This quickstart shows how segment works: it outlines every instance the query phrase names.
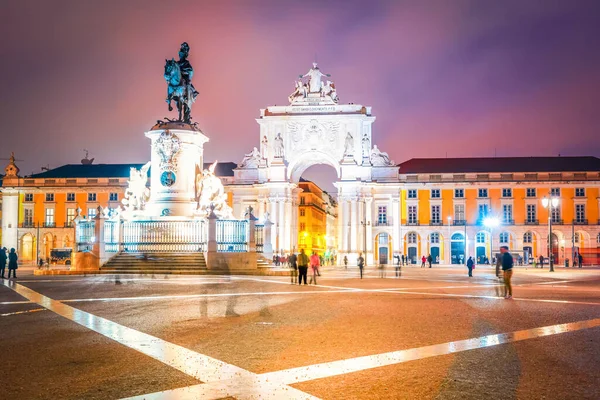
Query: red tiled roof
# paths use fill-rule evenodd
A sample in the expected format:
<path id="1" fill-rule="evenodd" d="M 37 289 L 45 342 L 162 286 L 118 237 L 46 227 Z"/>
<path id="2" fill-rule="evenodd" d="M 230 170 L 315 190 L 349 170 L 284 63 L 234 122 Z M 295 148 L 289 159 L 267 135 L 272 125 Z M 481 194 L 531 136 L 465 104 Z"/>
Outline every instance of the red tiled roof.
<path id="1" fill-rule="evenodd" d="M 523 173 L 546 172 L 600 172 L 600 158 L 591 156 L 571 157 L 509 157 L 487 158 L 414 158 L 399 164 L 399 174 L 441 173 Z"/>

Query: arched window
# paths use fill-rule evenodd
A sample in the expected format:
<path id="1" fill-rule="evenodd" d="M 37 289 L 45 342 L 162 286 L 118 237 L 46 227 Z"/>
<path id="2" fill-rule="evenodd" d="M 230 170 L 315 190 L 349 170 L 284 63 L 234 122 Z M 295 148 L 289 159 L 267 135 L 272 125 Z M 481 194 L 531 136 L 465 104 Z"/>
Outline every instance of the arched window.
<path id="1" fill-rule="evenodd" d="M 499 236 L 500 243 L 508 243 L 509 239 L 509 233 L 507 232 L 501 232 Z"/>
<path id="2" fill-rule="evenodd" d="M 417 242 L 417 234 L 415 232 L 412 232 L 408 233 L 408 243 L 411 244 L 416 244 Z"/>
<path id="3" fill-rule="evenodd" d="M 439 237 L 439 233 L 435 232 L 430 234 L 430 243 L 433 244 L 439 244 L 440 241 Z"/>
<path id="4" fill-rule="evenodd" d="M 523 242 L 531 244 L 533 241 L 533 237 L 531 232 L 526 232 L 523 237 Z"/>
<path id="5" fill-rule="evenodd" d="M 478 232 L 476 236 L 476 242 L 479 243 L 485 243 L 486 241 L 485 237 L 485 233 L 483 232 Z"/>
<path id="6" fill-rule="evenodd" d="M 451 240 L 454 241 L 464 241 L 464 237 L 463 234 L 459 233 L 455 233 L 451 236 Z"/>

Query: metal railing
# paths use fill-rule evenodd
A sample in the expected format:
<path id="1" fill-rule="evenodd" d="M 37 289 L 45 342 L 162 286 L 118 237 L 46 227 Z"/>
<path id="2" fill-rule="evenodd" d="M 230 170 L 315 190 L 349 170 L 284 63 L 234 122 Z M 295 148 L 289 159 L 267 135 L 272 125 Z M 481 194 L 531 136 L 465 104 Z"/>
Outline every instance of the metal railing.
<path id="1" fill-rule="evenodd" d="M 255 240 L 256 252 L 259 253 L 263 253 L 264 249 L 264 225 L 255 225 Z"/>
<path id="2" fill-rule="evenodd" d="M 539 220 L 535 219 L 528 219 L 526 220 L 525 220 L 524 224 L 527 225 L 539 225 Z"/>
<path id="3" fill-rule="evenodd" d="M 419 225 L 419 220 L 408 220 L 407 223 L 408 226 L 419 226 L 420 224 Z"/>
<path id="4" fill-rule="evenodd" d="M 78 252 L 87 251 L 91 251 L 92 249 L 95 238 L 94 239 L 95 229 L 95 220 L 88 220 L 86 221 L 81 221 L 77 224 L 76 228 L 75 237 L 77 250 Z"/>
<path id="5" fill-rule="evenodd" d="M 453 225 L 458 226 L 462 226 L 466 225 L 466 220 L 462 219 L 463 220 L 453 220 Z"/>
<path id="6" fill-rule="evenodd" d="M 104 235 L 105 251 L 108 252 L 114 253 L 118 252 L 119 248 L 119 233 L 118 231 L 119 227 L 118 222 L 114 221 L 104 221 Z"/>
<path id="7" fill-rule="evenodd" d="M 574 225 L 588 225 L 588 219 L 575 219 L 573 222 Z"/>
<path id="8" fill-rule="evenodd" d="M 381 221 L 377 221 L 379 220 L 374 221 L 373 225 L 375 226 L 382 227 L 386 227 L 393 226 L 393 222 L 392 221 L 388 219 L 389 220 Z"/>
<path id="9" fill-rule="evenodd" d="M 191 221 L 131 221 L 123 222 L 122 246 L 124 251 L 129 252 L 201 252 L 206 251 L 207 239 L 207 226 L 205 220 L 193 220 Z"/>
<path id="10" fill-rule="evenodd" d="M 247 220 L 216 220 L 216 232 L 217 252 L 244 252 L 248 251 L 248 230 L 249 224 Z"/>

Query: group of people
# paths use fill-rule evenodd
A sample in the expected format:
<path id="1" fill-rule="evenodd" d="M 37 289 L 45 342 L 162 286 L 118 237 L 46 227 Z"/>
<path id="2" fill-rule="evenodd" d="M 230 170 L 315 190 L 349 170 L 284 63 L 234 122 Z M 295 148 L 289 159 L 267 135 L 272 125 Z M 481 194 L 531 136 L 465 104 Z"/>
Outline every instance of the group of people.
<path id="1" fill-rule="evenodd" d="M 296 284 L 301 285 L 303 281 L 306 286 L 307 284 L 308 268 L 310 267 L 312 271 L 309 283 L 317 285 L 317 276 L 321 276 L 320 271 L 320 267 L 322 263 L 321 257 L 315 252 L 309 257 L 303 248 L 298 255 L 292 253 L 287 259 L 288 264 L 291 272 L 291 284 Z"/>
<path id="2" fill-rule="evenodd" d="M 18 257 L 16 252 L 14 248 L 11 248 L 10 252 L 7 252 L 7 248 L 5 247 L 0 249 L 0 272 L 1 278 L 5 279 L 11 279 L 11 271 L 12 273 L 12 277 L 16 280 L 16 271 L 18 268 Z M 5 271 L 7 264 L 8 261 L 8 278 L 5 275 Z"/>
<path id="3" fill-rule="evenodd" d="M 496 275 L 499 280 L 503 281 L 504 287 L 504 299 L 512 299 L 512 283 L 511 283 L 513 272 L 514 260 L 512 255 L 510 254 L 508 246 L 500 246 L 500 256 L 492 258 L 494 259 L 496 267 Z M 466 263 L 468 270 L 468 276 L 473 277 L 473 269 L 475 269 L 475 260 L 470 256 Z M 502 276 L 500 275 L 502 270 Z"/>

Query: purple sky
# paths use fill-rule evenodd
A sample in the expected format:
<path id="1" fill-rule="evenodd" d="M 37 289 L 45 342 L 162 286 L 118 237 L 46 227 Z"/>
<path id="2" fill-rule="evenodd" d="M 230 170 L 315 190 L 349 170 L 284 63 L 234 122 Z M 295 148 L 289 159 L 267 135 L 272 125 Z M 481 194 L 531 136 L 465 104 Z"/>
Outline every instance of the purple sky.
<path id="1" fill-rule="evenodd" d="M 255 120 L 261 107 L 286 104 L 296 76 L 307 71 L 316 54 L 321 70 L 332 75 L 342 101 L 372 106 L 376 120 L 373 132 L 374 142 L 397 162 L 419 157 L 493 156 L 495 148 L 498 156 L 557 155 L 600 155 L 600 1 L 529 1 L 453 0 L 431 1 L 184 1 L 3 1 L 0 10 L 0 60 L 2 140 L 0 157 L 7 157 L 14 149 L 23 175 L 39 171 L 41 166 L 80 162 L 85 147 L 97 163 L 144 162 L 149 159 L 149 144 L 143 134 L 156 120 L 169 115 L 164 101 L 166 86 L 162 75 L 165 58 L 176 57 L 180 42 L 187 41 L 191 47 L 190 61 L 195 69 L 194 83 L 200 94 L 192 115 L 211 140 L 206 147 L 207 160 L 238 161 L 258 143 L 258 126 Z"/>

